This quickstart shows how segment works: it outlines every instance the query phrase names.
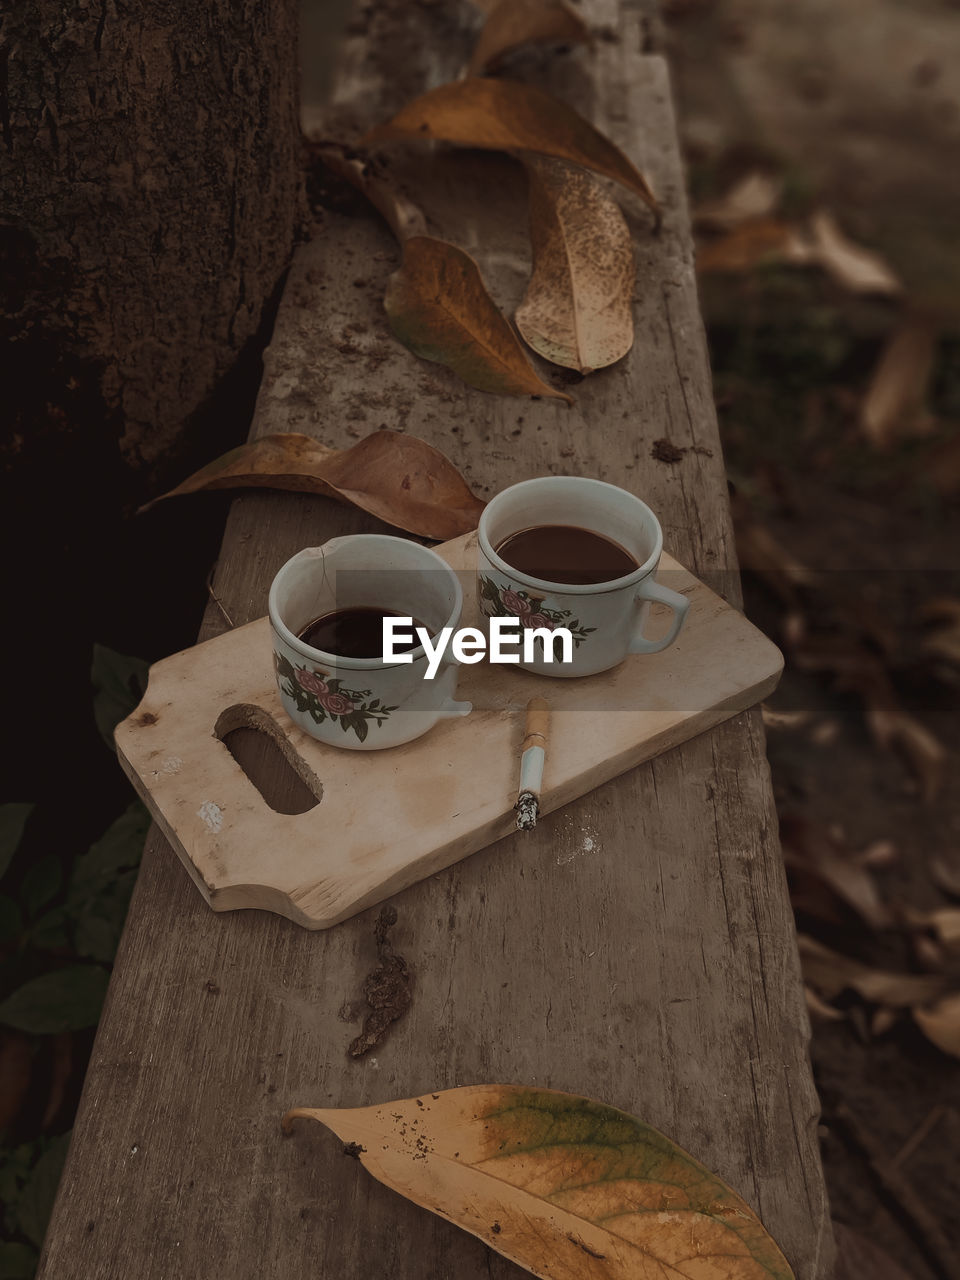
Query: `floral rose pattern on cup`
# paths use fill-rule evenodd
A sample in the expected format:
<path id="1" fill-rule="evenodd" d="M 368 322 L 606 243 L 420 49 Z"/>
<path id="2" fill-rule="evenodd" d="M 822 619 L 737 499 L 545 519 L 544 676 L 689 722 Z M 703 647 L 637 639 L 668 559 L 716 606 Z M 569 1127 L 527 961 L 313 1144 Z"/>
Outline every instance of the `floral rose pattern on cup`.
<path id="1" fill-rule="evenodd" d="M 561 626 L 570 630 L 576 649 L 597 629 L 583 626 L 578 618 L 573 618 L 571 610 L 557 610 L 544 607 L 544 598 L 531 595 L 523 589 L 499 588 L 493 579 L 479 574 L 481 612 L 488 617 L 498 616 L 502 617 L 517 616 L 526 628 L 553 630 Z"/>
<path id="2" fill-rule="evenodd" d="M 299 712 L 308 714 L 318 725 L 328 719 L 338 724 L 345 733 L 353 731 L 362 743 L 367 738 L 370 722 L 380 726 L 397 707 L 383 706 L 380 699 L 369 700 L 371 690 L 344 689 L 342 679 L 329 677 L 328 673 L 300 667 L 294 668 L 287 658 L 275 651 L 274 660 L 281 689 L 295 704 Z"/>

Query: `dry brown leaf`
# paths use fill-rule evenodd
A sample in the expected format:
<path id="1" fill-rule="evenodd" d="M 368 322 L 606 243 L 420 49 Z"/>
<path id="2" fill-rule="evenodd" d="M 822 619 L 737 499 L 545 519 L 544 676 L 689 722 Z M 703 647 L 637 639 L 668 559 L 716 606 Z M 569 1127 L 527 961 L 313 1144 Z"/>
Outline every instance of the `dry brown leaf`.
<path id="1" fill-rule="evenodd" d="M 900 1015 L 897 1010 L 882 1006 L 875 1010 L 870 1020 L 870 1032 L 872 1036 L 877 1037 L 884 1035 L 892 1029 L 899 1019 Z"/>
<path id="2" fill-rule="evenodd" d="M 929 867 L 932 878 L 938 886 L 948 894 L 956 898 L 960 898 L 960 862 L 950 860 L 944 857 L 936 857 L 929 860 Z"/>
<path id="3" fill-rule="evenodd" d="M 645 178 L 613 143 L 564 103 L 534 87 L 507 80 L 473 78 L 433 89 L 402 108 L 393 119 L 369 132 L 363 141 L 366 146 L 392 140 L 444 141 L 467 147 L 511 151 L 531 151 L 574 163 L 613 179 L 635 192 L 659 216 L 659 206 Z"/>
<path id="4" fill-rule="evenodd" d="M 623 1111 L 574 1095 L 513 1085 L 479 1085 L 353 1110 L 295 1109 L 283 1119 L 287 1132 L 294 1118 L 311 1118 L 332 1129 L 371 1174 L 410 1200 L 451 1221 L 543 1280 L 635 1280 L 639 1277 L 696 1277 L 700 1280 L 791 1280 L 794 1273 L 749 1206 L 718 1178 L 663 1135 Z"/>
<path id="5" fill-rule="evenodd" d="M 896 861 L 898 857 L 898 851 L 896 845 L 890 840 L 882 839 L 873 842 L 856 855 L 856 860 L 860 865 L 868 867 L 879 866 L 887 866 Z"/>
<path id="6" fill-rule="evenodd" d="M 797 934 L 804 980 L 828 1000 L 832 1000 L 849 988 L 868 1001 L 897 1008 L 928 1004 L 943 994 L 947 980 L 940 974 L 907 974 L 875 969 L 829 948 L 805 934 Z"/>
<path id="7" fill-rule="evenodd" d="M 826 1021 L 840 1021 L 845 1020 L 845 1014 L 840 1010 L 822 1000 L 811 987 L 804 985 L 804 992 L 806 1005 L 811 1018 L 819 1018 Z"/>
<path id="8" fill-rule="evenodd" d="M 742 223 L 767 218 L 773 214 L 779 202 L 783 187 L 783 180 L 759 171 L 754 171 L 741 178 L 720 198 L 701 205 L 693 214 L 695 225 L 728 232 Z"/>
<path id="9" fill-rule="evenodd" d="M 936 338 L 934 327 L 924 318 L 910 317 L 893 335 L 885 347 L 875 368 L 860 410 L 860 430 L 875 448 L 886 448 L 896 439 L 905 436 L 927 434 L 933 421 L 924 411 L 924 403 L 933 366 Z"/>
<path id="10" fill-rule="evenodd" d="M 393 332 L 400 341 L 422 358 L 446 365 L 471 386 L 490 393 L 555 397 L 572 405 L 571 397 L 549 386 L 537 376 L 514 331 L 488 295 L 475 260 L 456 246 L 427 237 L 413 237 L 405 243 L 402 267 L 390 277 L 384 303 Z"/>
<path id="11" fill-rule="evenodd" d="M 806 821 L 785 819 L 781 824 L 781 838 L 786 866 L 799 876 L 812 876 L 822 883 L 874 928 L 881 929 L 891 924 L 891 912 L 881 898 L 870 870 L 844 851 L 828 832 Z M 819 916 L 813 897 L 803 893 L 802 883 L 798 889 L 804 908 Z M 831 912 L 825 918 L 834 919 Z"/>
<path id="12" fill-rule="evenodd" d="M 913 1009 L 913 1017 L 927 1038 L 943 1051 L 956 1057 L 960 1057 L 960 993 L 954 993 L 944 997 L 927 1009 Z"/>
<path id="13" fill-rule="evenodd" d="M 791 605 L 796 602 L 799 588 L 808 588 L 817 585 L 817 575 L 800 562 L 794 554 L 780 542 L 768 528 L 752 517 L 745 503 L 736 501 L 733 508 L 737 553 L 741 570 L 754 572 L 760 575 L 785 603 Z"/>
<path id="14" fill-rule="evenodd" d="M 923 645 L 926 652 L 953 665 L 960 666 L 960 599 L 945 597 L 929 601 L 924 607 L 923 614 L 925 620 L 934 624 L 929 634 L 924 638 Z"/>
<path id="15" fill-rule="evenodd" d="M 412 236 L 427 235 L 426 220 L 421 210 L 407 198 L 370 158 L 359 155 L 338 144 L 324 143 L 316 147 L 316 153 L 327 167 L 361 191 L 381 214 L 401 244 Z"/>
<path id="16" fill-rule="evenodd" d="M 475 46 L 469 63 L 468 74 L 475 77 L 493 68 L 509 53 L 529 43 L 588 43 L 589 37 L 588 28 L 577 12 L 561 0 L 502 0 L 488 10 L 489 15 Z"/>
<path id="17" fill-rule="evenodd" d="M 545 359 L 585 374 L 621 359 L 632 346 L 634 333 L 632 307 L 635 266 L 631 236 L 621 210 L 595 178 L 587 172 L 559 161 L 528 156 L 525 160 L 529 181 L 530 221 L 533 256 L 533 273 L 514 319 L 524 340 Z"/>
<path id="18" fill-rule="evenodd" d="M 810 248 L 795 227 L 782 220 L 769 217 L 752 219 L 738 225 L 727 234 L 698 247 L 696 257 L 696 269 L 700 273 L 748 271 L 762 264 L 779 264 L 804 265 L 812 261 Z"/>
<path id="19" fill-rule="evenodd" d="M 790 730 L 806 726 L 813 716 L 813 712 L 809 710 L 781 711 L 773 709 L 767 703 L 761 703 L 761 710 L 763 725 L 770 729 L 781 729 Z"/>
<path id="20" fill-rule="evenodd" d="M 844 235 L 832 214 L 822 209 L 810 218 L 813 257 L 842 287 L 856 293 L 868 294 L 899 295 L 902 291 L 902 285 L 890 268 L 878 254 L 857 245 Z"/>
<path id="21" fill-rule="evenodd" d="M 450 539 L 473 529 L 485 504 L 473 494 L 456 468 L 441 452 L 417 437 L 382 429 L 345 450 L 334 450 L 305 435 L 278 432 L 249 442 L 221 456 L 154 501 L 200 491 L 242 487 L 271 488 L 319 494 L 354 505 L 399 528 L 433 539 Z"/>
<path id="22" fill-rule="evenodd" d="M 904 912 L 905 918 L 909 925 L 929 930 L 935 935 L 939 944 L 949 952 L 960 953 L 960 907 L 946 907 L 929 910 L 921 910 L 907 907 Z"/>
<path id="23" fill-rule="evenodd" d="M 866 715 L 868 726 L 879 745 L 885 748 L 897 747 L 905 754 L 918 777 L 923 798 L 929 803 L 936 797 L 942 782 L 945 751 L 939 740 L 919 721 L 891 698 L 868 700 Z"/>

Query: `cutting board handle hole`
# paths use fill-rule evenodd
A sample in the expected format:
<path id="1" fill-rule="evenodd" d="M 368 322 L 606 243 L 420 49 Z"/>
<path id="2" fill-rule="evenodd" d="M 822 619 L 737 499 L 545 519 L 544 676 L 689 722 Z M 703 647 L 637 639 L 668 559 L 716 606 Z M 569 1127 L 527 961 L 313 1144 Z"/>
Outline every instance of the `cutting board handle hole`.
<path id="1" fill-rule="evenodd" d="M 294 750 L 280 726 L 269 713 L 252 704 L 237 704 L 224 710 L 218 718 L 214 730 L 215 736 L 222 742 L 271 809 L 282 814 L 301 814 L 313 809 L 322 799 L 322 785 L 300 756 Z"/>

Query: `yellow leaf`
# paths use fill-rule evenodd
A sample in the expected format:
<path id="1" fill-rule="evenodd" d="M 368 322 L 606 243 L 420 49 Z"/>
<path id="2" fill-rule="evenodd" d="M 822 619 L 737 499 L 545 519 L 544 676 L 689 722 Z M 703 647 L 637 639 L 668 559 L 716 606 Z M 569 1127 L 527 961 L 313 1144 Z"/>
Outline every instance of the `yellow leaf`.
<path id="1" fill-rule="evenodd" d="M 460 474 L 445 455 L 418 437 L 382 429 L 344 451 L 334 450 L 303 434 L 278 433 L 255 439 L 221 456 L 161 497 L 165 498 L 207 490 L 246 487 L 263 487 L 318 494 L 352 504 L 401 529 L 435 539 L 450 539 L 474 528 L 485 503 L 474 496 Z"/>
<path id="2" fill-rule="evenodd" d="M 390 121 L 373 129 L 363 140 L 364 146 L 394 139 L 417 140 L 438 140 L 480 149 L 533 151 L 577 164 L 615 180 L 637 193 L 659 218 L 659 206 L 646 180 L 629 159 L 608 139 L 563 102 L 534 87 L 507 80 L 472 78 L 438 87 L 409 103 Z"/>
<path id="3" fill-rule="evenodd" d="M 555 397 L 573 404 L 570 397 L 543 382 L 532 367 L 513 329 L 488 295 L 476 262 L 457 246 L 421 235 L 405 241 L 403 266 L 390 277 L 384 303 L 394 335 L 420 357 L 446 365 L 471 386 L 490 393 Z"/>
<path id="4" fill-rule="evenodd" d="M 470 75 L 480 75 L 486 70 L 494 67 L 508 53 L 528 43 L 586 43 L 589 37 L 587 27 L 579 15 L 562 0 L 500 0 L 490 11 L 472 54 L 468 69 Z"/>
<path id="5" fill-rule="evenodd" d="M 611 364 L 623 357 L 633 344 L 632 298 L 635 266 L 630 233 L 620 208 L 589 173 L 559 161 L 527 157 L 533 271 L 523 300 L 516 313 L 517 326 L 527 343 L 547 360 L 586 373 Z"/>
<path id="6" fill-rule="evenodd" d="M 375 1177 L 414 1202 L 453 1221 L 535 1275 L 550 1280 L 778 1280 L 788 1280 L 794 1273 L 749 1206 L 717 1177 L 657 1131 L 622 1111 L 575 1095 L 510 1085 L 481 1085 L 366 1108 L 339 1110 L 295 1109 L 284 1118 L 285 1131 L 298 1116 L 318 1120 L 346 1142 Z"/>

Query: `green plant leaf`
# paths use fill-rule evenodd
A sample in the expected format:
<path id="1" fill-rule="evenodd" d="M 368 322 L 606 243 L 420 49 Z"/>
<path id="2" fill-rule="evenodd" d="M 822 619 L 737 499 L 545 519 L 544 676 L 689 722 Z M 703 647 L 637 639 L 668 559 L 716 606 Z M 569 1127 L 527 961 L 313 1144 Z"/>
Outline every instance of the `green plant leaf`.
<path id="1" fill-rule="evenodd" d="M 28 981 L 0 1003 L 0 1023 L 31 1034 L 45 1034 L 62 1031 L 79 1030 L 97 1024 L 109 979 L 106 969 L 91 965 L 72 965 Z"/>
<path id="2" fill-rule="evenodd" d="M 29 920 L 35 918 L 41 908 L 53 899 L 59 890 L 63 879 L 62 866 L 59 858 L 52 854 L 48 854 L 41 857 L 27 868 L 21 885 L 20 900 Z"/>
<path id="3" fill-rule="evenodd" d="M 55 1139 L 39 1159 L 22 1191 L 18 1208 L 18 1218 L 20 1229 L 25 1236 L 39 1248 L 42 1244 L 60 1180 L 70 1140 L 70 1132 Z"/>
<path id="4" fill-rule="evenodd" d="M 29 930 L 29 940 L 32 946 L 41 950 L 54 951 L 67 946 L 69 941 L 65 926 L 67 915 L 66 907 L 58 906 L 39 917 Z"/>
<path id="5" fill-rule="evenodd" d="M 661 1133 L 625 1112 L 581 1096 L 521 1086 L 493 1084 L 459 1088 L 375 1106 L 342 1110 L 297 1108 L 284 1118 L 284 1129 L 298 1116 L 319 1121 L 351 1145 L 367 1171 L 410 1200 L 454 1222 L 538 1277 L 580 1280 L 794 1280 L 788 1262 L 747 1203 L 715 1175 Z"/>
<path id="6" fill-rule="evenodd" d="M 16 901 L 8 896 L 0 896 L 0 944 L 9 944 L 16 940 L 22 930 L 22 919 L 19 907 Z"/>
<path id="7" fill-rule="evenodd" d="M 7 803 L 0 806 L 0 879 L 4 875 L 20 842 L 26 821 L 35 806 L 29 803 Z"/>
<path id="8" fill-rule="evenodd" d="M 110 888 L 109 892 L 103 894 L 77 917 L 74 935 L 76 950 L 80 956 L 107 963 L 112 962 L 118 947 L 137 874 L 134 869 L 120 874 Z"/>
<path id="9" fill-rule="evenodd" d="M 115 727 L 133 711 L 142 699 L 146 689 L 149 664 L 141 659 L 123 655 L 100 644 L 94 644 L 91 677 L 94 690 L 94 715 L 98 730 L 109 748 L 114 751 L 113 734 Z"/>
<path id="10" fill-rule="evenodd" d="M 88 850 L 77 859 L 71 881 L 71 891 L 100 892 L 121 870 L 138 866 L 151 819 L 146 809 L 139 801 L 134 801 L 124 812 Z"/>
<path id="11" fill-rule="evenodd" d="M 33 1247 L 18 1243 L 7 1242 L 0 1244 L 0 1280 L 31 1280 L 34 1275 L 38 1260 L 38 1252 Z"/>

